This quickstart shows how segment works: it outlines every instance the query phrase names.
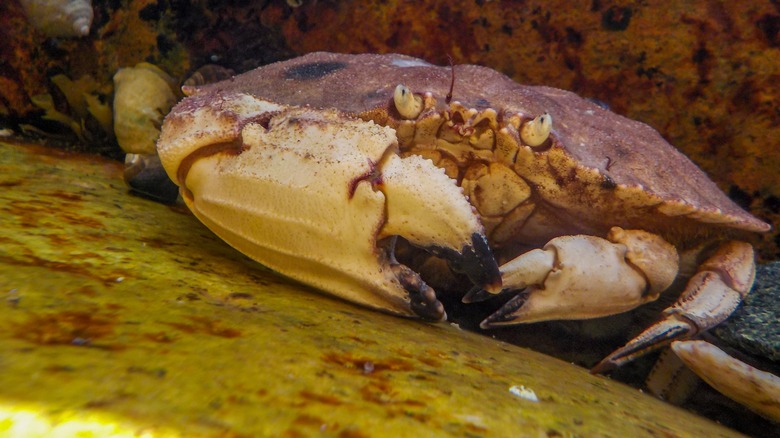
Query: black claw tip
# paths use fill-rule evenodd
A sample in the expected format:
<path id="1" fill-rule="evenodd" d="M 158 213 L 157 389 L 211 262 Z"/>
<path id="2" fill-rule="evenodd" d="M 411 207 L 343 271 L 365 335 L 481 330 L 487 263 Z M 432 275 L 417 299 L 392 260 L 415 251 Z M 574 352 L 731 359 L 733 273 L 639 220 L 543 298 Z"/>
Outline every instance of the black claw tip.
<path id="1" fill-rule="evenodd" d="M 431 253 L 447 260 L 453 270 L 465 274 L 474 285 L 489 292 L 496 294 L 502 290 L 502 280 L 497 261 L 493 255 L 485 236 L 479 233 L 472 233 L 470 245 L 464 245 L 459 252 L 449 248 L 434 246 L 425 249 Z"/>
<path id="2" fill-rule="evenodd" d="M 446 313 L 443 304 L 436 299 L 430 300 L 426 297 L 416 296 L 410 295 L 411 301 L 410 306 L 413 312 L 421 318 L 436 321 L 442 321 L 446 320 Z"/>
<path id="3" fill-rule="evenodd" d="M 491 293 L 487 291 L 480 286 L 475 286 L 467 292 L 467 293 L 462 299 L 462 303 L 473 303 L 485 301 L 496 296 L 496 294 Z"/>
<path id="4" fill-rule="evenodd" d="M 527 299 L 528 294 L 525 290 L 510 300 L 503 306 L 480 323 L 480 328 L 485 329 L 494 328 L 501 325 L 506 325 L 511 323 L 517 319 L 515 312 L 523 306 Z"/>
<path id="5" fill-rule="evenodd" d="M 472 236 L 472 244 L 463 248 L 461 258 L 458 265 L 474 284 L 489 292 L 497 293 L 501 291 L 502 283 L 501 276 L 497 262 L 489 246 L 485 236 L 475 232 Z"/>
<path id="6" fill-rule="evenodd" d="M 670 344 L 672 341 L 689 337 L 693 331 L 692 327 L 686 323 L 681 323 L 674 320 L 667 320 L 653 326 L 628 343 L 624 346 L 614 351 L 590 370 L 591 373 L 598 374 L 611 371 L 644 355 Z"/>
<path id="7" fill-rule="evenodd" d="M 590 374 L 601 374 L 606 373 L 612 371 L 619 366 L 614 362 L 613 362 L 611 357 L 607 357 L 601 361 L 596 365 L 589 370 Z"/>
<path id="8" fill-rule="evenodd" d="M 430 287 L 420 278 L 418 274 L 406 266 L 401 264 L 394 264 L 392 268 L 397 278 L 409 294 L 410 304 L 411 310 L 417 315 L 422 318 L 437 321 L 441 321 L 446 320 L 446 313 L 443 304 L 437 299 L 435 290 Z"/>

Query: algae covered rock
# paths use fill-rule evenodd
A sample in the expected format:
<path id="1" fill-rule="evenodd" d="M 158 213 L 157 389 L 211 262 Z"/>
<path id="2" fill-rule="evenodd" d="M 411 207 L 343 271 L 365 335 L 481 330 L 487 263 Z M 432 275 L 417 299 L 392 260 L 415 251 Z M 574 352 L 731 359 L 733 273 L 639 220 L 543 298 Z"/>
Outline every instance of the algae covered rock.
<path id="1" fill-rule="evenodd" d="M 276 275 L 224 245 L 180 206 L 168 207 L 126 194 L 120 164 L 92 157 L 2 143 L 0 147 L 0 294 L 0 435 L 36 430 L 42 435 L 58 433 L 131 436 L 145 433 L 155 436 L 463 436 L 732 436 L 733 432 L 626 387 L 550 357 L 467 332 L 445 323 L 429 324 L 370 311 L 328 297 Z"/>
<path id="2" fill-rule="evenodd" d="M 780 362 L 780 261 L 757 266 L 755 284 L 751 292 L 732 316 L 714 330 L 715 335 L 735 346 L 754 355 L 767 358 L 775 362 Z"/>

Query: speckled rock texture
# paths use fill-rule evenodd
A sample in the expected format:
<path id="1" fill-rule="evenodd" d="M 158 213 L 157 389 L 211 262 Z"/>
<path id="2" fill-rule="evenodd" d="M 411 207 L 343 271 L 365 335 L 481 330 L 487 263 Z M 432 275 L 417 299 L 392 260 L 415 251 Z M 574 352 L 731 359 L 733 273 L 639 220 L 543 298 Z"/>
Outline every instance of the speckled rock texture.
<path id="1" fill-rule="evenodd" d="M 714 334 L 720 338 L 741 349 L 757 356 L 768 358 L 780 364 L 780 263 L 775 262 L 758 266 L 756 281 L 753 289 L 741 306 L 729 319 L 714 330 Z"/>

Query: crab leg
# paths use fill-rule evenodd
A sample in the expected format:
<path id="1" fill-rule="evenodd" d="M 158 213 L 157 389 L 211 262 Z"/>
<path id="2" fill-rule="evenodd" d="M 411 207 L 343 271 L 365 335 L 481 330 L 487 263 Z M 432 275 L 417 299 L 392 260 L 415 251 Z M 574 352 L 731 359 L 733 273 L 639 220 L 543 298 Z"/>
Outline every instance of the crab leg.
<path id="1" fill-rule="evenodd" d="M 690 279 L 679 299 L 671 306 L 664 311 L 665 318 L 646 330 L 623 347 L 612 353 L 593 368 L 592 372 L 599 373 L 611 370 L 649 352 L 667 345 L 674 340 L 687 339 L 718 324 L 727 318 L 736 308 L 749 291 L 755 277 L 755 264 L 752 246 L 748 243 L 736 241 L 728 241 L 720 246 L 716 252 L 699 267 L 699 271 Z"/>
<path id="2" fill-rule="evenodd" d="M 678 357 L 699 376 L 719 392 L 743 404 L 752 410 L 769 419 L 780 422 L 780 378 L 770 373 L 764 372 L 733 358 L 715 346 L 705 341 L 676 341 L 671 343 L 671 348 Z"/>
<path id="3" fill-rule="evenodd" d="M 588 235 L 565 236 L 553 239 L 542 248 L 530 251 L 500 267 L 504 289 L 526 289 L 481 323 L 483 328 L 501 325 L 532 322 L 556 319 L 587 319 L 624 312 L 648 301 L 652 301 L 673 282 L 678 270 L 678 256 L 674 247 L 657 235 L 638 230 L 625 230 L 614 226 L 606 239 Z M 484 291 L 467 295 L 466 301 L 486 297 Z"/>

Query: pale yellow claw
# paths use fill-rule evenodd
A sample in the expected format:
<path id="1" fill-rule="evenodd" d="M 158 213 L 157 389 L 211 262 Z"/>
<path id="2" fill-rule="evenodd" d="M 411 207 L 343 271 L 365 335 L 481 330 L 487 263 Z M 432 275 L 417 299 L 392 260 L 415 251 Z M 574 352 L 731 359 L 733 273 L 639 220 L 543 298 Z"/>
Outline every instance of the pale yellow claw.
<path id="1" fill-rule="evenodd" d="M 393 98 L 395 106 L 400 115 L 405 119 L 416 119 L 422 111 L 423 107 L 422 98 L 413 94 L 409 88 L 399 83 L 395 89 Z"/>
<path id="2" fill-rule="evenodd" d="M 624 312 L 657 298 L 658 292 L 647 293 L 655 289 L 662 290 L 670 285 L 678 269 L 678 256 L 676 250 L 659 236 L 639 230 L 626 230 L 614 226 L 609 234 L 609 240 L 590 235 L 560 236 L 549 241 L 543 248 L 531 250 L 508 262 L 500 267 L 504 288 L 513 290 L 526 289 L 483 322 L 482 327 L 560 319 L 589 319 Z M 599 276 L 583 275 L 592 272 L 599 272 Z"/>
<path id="3" fill-rule="evenodd" d="M 395 235 L 446 260 L 484 289 L 500 287 L 500 275 L 482 225 L 458 184 L 430 161 L 418 156 L 402 157 L 396 154 L 397 140 L 393 130 L 368 121 L 350 118 L 342 113 L 301 107 L 278 105 L 240 93 L 224 96 L 219 115 L 208 105 L 170 116 L 158 145 L 160 160 L 170 176 L 180 185 L 183 199 L 192 212 L 212 231 L 244 254 L 280 273 L 353 302 L 399 314 L 441 320 L 446 315 L 434 292 L 415 272 L 395 261 L 391 240 Z"/>
<path id="4" fill-rule="evenodd" d="M 522 141 L 529 146 L 534 147 L 541 146 L 549 137 L 552 127 L 552 115 L 545 113 L 524 124 L 520 132 L 520 136 Z"/>

